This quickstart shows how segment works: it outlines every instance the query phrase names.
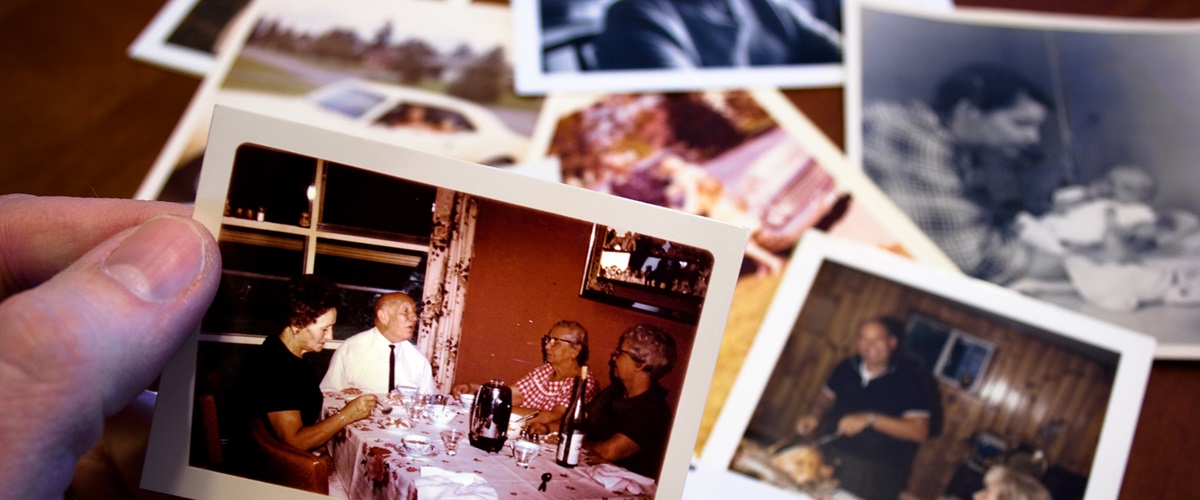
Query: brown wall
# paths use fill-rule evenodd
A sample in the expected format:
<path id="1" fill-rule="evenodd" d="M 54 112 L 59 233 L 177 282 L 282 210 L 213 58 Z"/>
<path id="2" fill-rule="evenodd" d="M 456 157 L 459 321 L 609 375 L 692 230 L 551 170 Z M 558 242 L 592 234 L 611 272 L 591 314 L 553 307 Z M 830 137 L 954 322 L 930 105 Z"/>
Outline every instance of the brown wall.
<path id="1" fill-rule="evenodd" d="M 592 227 L 589 223 L 502 203 L 484 200 L 479 206 L 473 259 L 465 302 L 456 382 L 484 382 L 494 377 L 511 384 L 541 363 L 540 339 L 558 319 L 577 320 L 589 330 L 591 355 L 588 364 L 602 387 L 609 385 L 608 359 L 624 329 L 638 323 L 650 323 L 661 327 L 675 338 L 681 355 L 675 368 L 661 382 L 670 392 L 673 407 L 695 331 L 695 327 L 579 297 Z"/>
<path id="2" fill-rule="evenodd" d="M 1113 379 L 1112 367 L 1051 343 L 1010 322 L 898 284 L 830 263 L 822 268 L 751 423 L 750 431 L 774 440 L 787 437 L 797 417 L 806 413 L 836 362 L 854 354 L 854 327 L 860 322 L 885 313 L 905 320 L 915 311 L 996 344 L 993 358 L 976 389 L 968 392 L 955 385 L 939 382 L 946 422 L 941 435 L 923 443 L 914 465 L 909 491 L 921 498 L 935 498 L 944 491 L 957 467 L 968 454 L 967 439 L 976 431 L 987 431 L 1005 438 L 1010 444 L 1041 443 L 1038 432 L 1051 422 L 1062 422 L 1061 434 L 1045 449 L 1052 464 L 1085 476 L 1090 469 Z"/>

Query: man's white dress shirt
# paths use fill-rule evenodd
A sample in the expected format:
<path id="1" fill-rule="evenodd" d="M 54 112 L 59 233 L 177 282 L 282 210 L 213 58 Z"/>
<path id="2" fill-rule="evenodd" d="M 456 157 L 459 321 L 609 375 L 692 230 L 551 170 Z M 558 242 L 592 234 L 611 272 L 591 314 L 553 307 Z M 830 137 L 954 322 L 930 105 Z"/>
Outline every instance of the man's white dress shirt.
<path id="1" fill-rule="evenodd" d="M 357 388 L 366 393 L 382 394 L 387 392 L 390 343 L 376 327 L 350 337 L 335 351 L 325 376 L 320 385 L 321 391 L 340 391 L 349 387 Z M 397 385 L 409 385 L 417 387 L 420 393 L 432 393 L 434 389 L 430 364 L 427 358 L 409 341 L 403 341 L 395 344 L 396 361 L 395 381 Z"/>

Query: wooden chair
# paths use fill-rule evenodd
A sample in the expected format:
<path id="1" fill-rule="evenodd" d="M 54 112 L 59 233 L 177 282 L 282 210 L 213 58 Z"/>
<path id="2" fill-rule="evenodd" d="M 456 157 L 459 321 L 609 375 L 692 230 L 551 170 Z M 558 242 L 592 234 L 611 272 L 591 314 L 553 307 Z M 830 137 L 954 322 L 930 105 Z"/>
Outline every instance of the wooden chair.
<path id="1" fill-rule="evenodd" d="M 209 371 L 197 379 L 192 421 L 193 429 L 192 459 L 193 464 L 214 470 L 224 471 L 226 464 L 228 437 L 221 434 L 218 406 L 219 379 L 216 371 Z"/>
<path id="2" fill-rule="evenodd" d="M 224 452 L 225 444 L 220 433 L 216 397 L 210 393 L 200 393 L 197 397 L 198 420 L 201 427 L 202 438 L 208 466 L 215 470 L 220 470 L 224 465 Z"/>
<path id="3" fill-rule="evenodd" d="M 260 418 L 253 418 L 250 423 L 252 437 L 260 453 L 262 460 L 261 464 L 268 482 L 313 492 L 325 495 L 329 495 L 329 476 L 332 469 L 328 455 L 318 456 L 306 451 L 300 450 L 280 441 Z"/>

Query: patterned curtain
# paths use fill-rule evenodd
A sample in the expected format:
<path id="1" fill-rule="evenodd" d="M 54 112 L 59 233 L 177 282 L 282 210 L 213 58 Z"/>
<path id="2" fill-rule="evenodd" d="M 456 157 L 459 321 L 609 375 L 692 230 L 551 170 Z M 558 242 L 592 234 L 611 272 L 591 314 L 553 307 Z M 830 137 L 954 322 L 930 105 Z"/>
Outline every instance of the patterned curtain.
<path id="1" fill-rule="evenodd" d="M 440 392 L 449 393 L 455 377 L 463 308 L 473 251 L 473 243 L 478 206 L 478 200 L 471 196 L 439 188 L 436 201 L 433 230 L 431 234 L 424 289 L 423 310 L 419 328 L 418 347 L 429 359 L 432 367 L 434 384 Z"/>

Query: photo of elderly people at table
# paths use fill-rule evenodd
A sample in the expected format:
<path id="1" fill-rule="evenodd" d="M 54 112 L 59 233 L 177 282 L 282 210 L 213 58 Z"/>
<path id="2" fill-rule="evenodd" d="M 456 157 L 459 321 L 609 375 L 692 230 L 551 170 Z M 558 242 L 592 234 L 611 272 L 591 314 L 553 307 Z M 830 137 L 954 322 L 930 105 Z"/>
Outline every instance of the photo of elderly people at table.
<path id="1" fill-rule="evenodd" d="M 265 206 L 264 221 L 226 216 L 218 239 L 224 263 L 221 290 L 204 320 L 198 353 L 190 465 L 341 498 L 581 498 L 652 497 L 657 487 L 696 330 L 696 316 L 713 264 L 712 254 L 687 245 L 281 151 L 245 145 L 237 151 L 227 196 L 232 206 Z M 593 244 L 608 235 L 640 244 L 639 258 L 673 262 L 693 269 L 683 293 L 604 278 L 600 265 L 622 254 Z M 564 414 L 577 396 L 585 409 L 584 444 L 577 462 L 564 467 L 555 460 Z M 389 199 L 390 213 L 364 209 L 363 200 Z"/>
<path id="2" fill-rule="evenodd" d="M 1032 28 L 1017 23 L 980 28 L 941 18 L 934 19 L 866 9 L 862 18 L 864 34 L 861 93 L 861 115 L 852 126 L 861 131 L 860 153 L 863 170 L 966 273 L 1159 338 L 1160 345 L 1193 343 L 1200 312 L 1200 205 L 1196 204 L 1193 143 L 1185 138 L 1200 130 L 1196 103 L 1184 98 L 1181 105 L 1163 106 L 1144 89 L 1157 88 L 1155 95 L 1190 96 L 1192 78 L 1175 76 L 1179 61 L 1165 55 L 1181 40 L 1167 33 Z M 905 60 L 898 60 L 897 47 L 903 47 Z"/>
<path id="3" fill-rule="evenodd" d="M 822 264 L 728 468 L 780 488 L 826 498 L 867 500 L 1005 498 L 1046 498 L 1050 496 L 1006 496 L 1000 491 L 1048 491 L 1056 498 L 1083 498 L 1112 387 L 1118 355 L 892 281 L 828 261 Z"/>

